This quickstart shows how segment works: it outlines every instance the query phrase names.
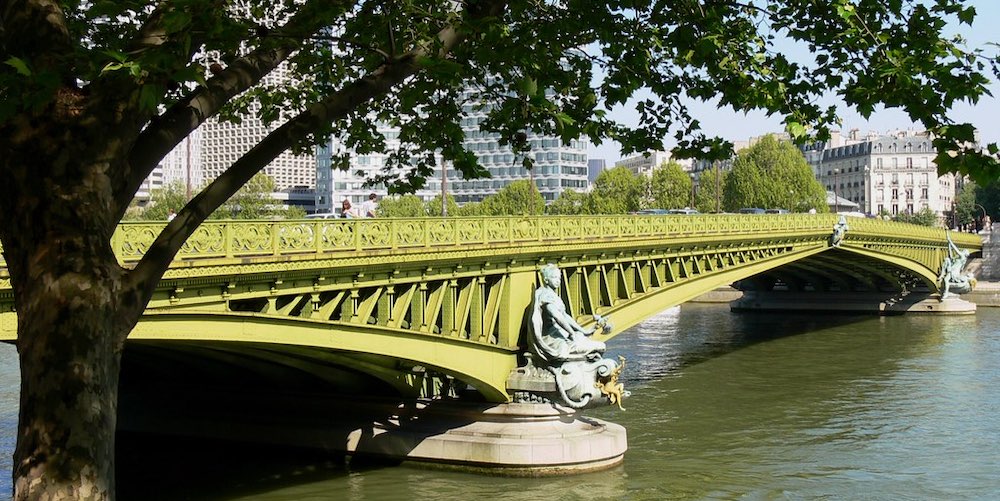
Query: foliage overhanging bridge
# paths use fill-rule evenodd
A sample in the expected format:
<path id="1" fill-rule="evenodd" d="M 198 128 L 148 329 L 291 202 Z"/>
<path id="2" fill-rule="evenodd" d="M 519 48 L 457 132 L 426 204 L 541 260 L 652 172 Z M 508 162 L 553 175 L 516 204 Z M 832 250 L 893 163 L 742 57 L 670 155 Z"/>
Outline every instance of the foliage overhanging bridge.
<path id="1" fill-rule="evenodd" d="M 563 272 L 562 294 L 569 311 L 586 325 L 594 313 L 609 317 L 614 327 L 608 338 L 658 312 L 726 284 L 742 281 L 758 289 L 787 289 L 849 293 L 936 292 L 938 274 L 948 250 L 946 231 L 873 219 L 848 218 L 849 228 L 839 246 L 833 243 L 836 215 L 591 216 L 323 220 L 297 221 L 210 222 L 197 229 L 165 275 L 142 320 L 131 334 L 127 349 L 165 379 L 233 377 L 248 384 L 280 373 L 286 381 L 319 383 L 335 391 L 415 397 L 450 391 L 452 379 L 471 386 L 486 401 L 503 402 L 509 398 L 505 383 L 525 346 L 523 332 L 540 265 L 555 262 Z M 126 223 L 119 226 L 112 245 L 125 266 L 139 259 L 163 224 Z M 15 341 L 17 320 L 8 279 L 0 283 L 0 340 Z M 954 234 L 951 239 L 961 248 L 977 253 L 982 244 L 974 235 Z"/>

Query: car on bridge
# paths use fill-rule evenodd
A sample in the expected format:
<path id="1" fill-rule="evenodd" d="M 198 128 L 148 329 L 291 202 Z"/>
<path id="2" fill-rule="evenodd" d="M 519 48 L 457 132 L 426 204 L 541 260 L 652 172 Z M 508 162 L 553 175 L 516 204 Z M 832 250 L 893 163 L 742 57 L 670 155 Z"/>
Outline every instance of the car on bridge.
<path id="1" fill-rule="evenodd" d="M 763 212 L 766 214 L 786 214 L 790 213 L 790 211 L 786 209 L 767 209 Z"/>
<path id="2" fill-rule="evenodd" d="M 687 207 L 682 209 L 672 209 L 666 212 L 669 214 L 692 215 L 700 214 L 696 209 L 688 208 Z"/>
<path id="3" fill-rule="evenodd" d="M 740 214 L 764 214 L 765 210 L 761 208 L 742 208 L 738 210 L 739 215 Z"/>

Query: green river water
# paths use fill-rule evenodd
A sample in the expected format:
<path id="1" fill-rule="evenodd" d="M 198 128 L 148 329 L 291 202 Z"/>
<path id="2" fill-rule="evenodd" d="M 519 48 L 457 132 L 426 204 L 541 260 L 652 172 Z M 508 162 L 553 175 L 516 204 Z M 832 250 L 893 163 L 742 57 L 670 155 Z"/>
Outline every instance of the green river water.
<path id="1" fill-rule="evenodd" d="M 690 305 L 666 311 L 612 340 L 607 353 L 628 357 L 626 385 L 633 391 L 624 412 L 605 408 L 588 414 L 626 426 L 630 447 L 623 465 L 604 472 L 556 478 L 500 478 L 403 466 L 363 465 L 311 452 L 174 439 L 122 442 L 118 476 L 120 499 L 400 500 L 673 499 L 730 499 L 753 500 L 816 499 L 955 500 L 1000 498 L 1000 309 L 982 308 L 977 315 L 949 317 L 907 316 L 764 315 L 731 313 L 726 306 Z M 10 472 L 17 420 L 17 370 L 15 349 L 5 344 L 0 347 L 0 498 L 11 495 Z"/>

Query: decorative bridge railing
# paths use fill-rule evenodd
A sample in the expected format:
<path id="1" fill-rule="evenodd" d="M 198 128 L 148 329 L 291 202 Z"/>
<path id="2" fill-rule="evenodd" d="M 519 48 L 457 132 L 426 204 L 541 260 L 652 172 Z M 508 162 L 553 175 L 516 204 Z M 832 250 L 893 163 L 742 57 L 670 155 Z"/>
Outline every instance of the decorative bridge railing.
<path id="1" fill-rule="evenodd" d="M 441 247 L 507 245 L 536 242 L 570 242 L 599 239 L 616 240 L 626 239 L 743 236 L 766 236 L 815 231 L 830 232 L 838 217 L 831 214 L 813 215 L 791 214 L 783 215 L 553 216 L 375 219 L 251 221 L 232 221 L 206 222 L 195 231 L 175 259 L 235 258 L 313 254 L 355 253 L 366 251 L 413 251 Z M 930 242 L 945 242 L 945 235 L 941 229 L 901 224 L 875 219 L 850 218 L 850 236 Z M 115 253 L 125 263 L 139 261 L 166 223 L 126 222 L 119 225 L 112 242 Z M 956 234 L 956 243 L 978 246 L 979 240 L 971 235 Z"/>

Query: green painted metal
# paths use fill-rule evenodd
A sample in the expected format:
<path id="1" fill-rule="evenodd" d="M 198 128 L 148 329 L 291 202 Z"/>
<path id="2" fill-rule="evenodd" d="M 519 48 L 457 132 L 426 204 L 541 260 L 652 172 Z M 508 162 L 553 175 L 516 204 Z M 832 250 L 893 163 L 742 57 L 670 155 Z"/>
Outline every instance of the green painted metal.
<path id="1" fill-rule="evenodd" d="M 948 248 L 944 230 L 871 219 L 849 218 L 849 230 L 838 248 L 830 245 L 836 215 L 591 216 L 388 219 L 222 222 L 205 223 L 190 239 L 162 279 L 145 316 L 130 338 L 138 342 L 204 343 L 253 346 L 256 351 L 313 350 L 318 354 L 308 365 L 339 364 L 369 374 L 404 394 L 428 394 L 449 386 L 438 383 L 452 377 L 470 385 L 491 401 L 506 401 L 505 379 L 525 345 L 522 332 L 540 266 L 551 261 L 564 270 L 562 295 L 570 312 L 582 320 L 596 313 L 610 317 L 615 329 L 611 336 L 657 312 L 725 284 L 750 279 L 764 288 L 778 284 L 814 290 L 937 288 L 936 277 Z M 164 224 L 123 223 L 114 235 L 114 248 L 125 267 L 141 258 Z M 16 339 L 16 317 L 8 279 L 0 274 L 0 340 Z M 982 243 L 975 235 L 954 234 L 956 245 L 977 253 Z"/>

